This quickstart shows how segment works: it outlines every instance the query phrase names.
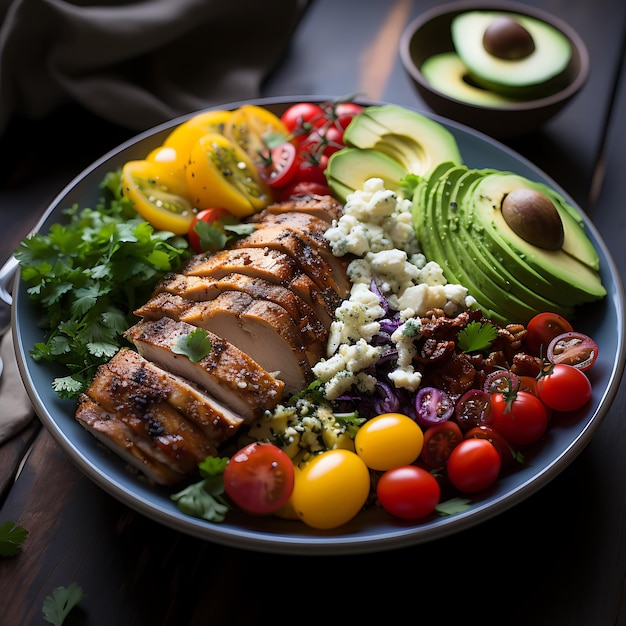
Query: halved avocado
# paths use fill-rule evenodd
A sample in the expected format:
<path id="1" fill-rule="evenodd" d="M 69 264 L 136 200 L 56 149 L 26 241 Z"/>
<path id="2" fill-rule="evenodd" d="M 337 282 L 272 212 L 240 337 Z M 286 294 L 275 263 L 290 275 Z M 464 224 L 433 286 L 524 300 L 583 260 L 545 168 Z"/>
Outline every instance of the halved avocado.
<path id="1" fill-rule="evenodd" d="M 384 153 L 400 163 L 407 172 L 423 176 L 439 163 L 449 161 L 458 164 L 463 163 L 455 137 L 444 126 L 425 116 L 397 105 L 387 104 L 386 105 L 366 107 L 363 112 L 354 118 L 346 129 L 343 137 L 346 145 L 363 149 L 374 149 Z"/>
<path id="2" fill-rule="evenodd" d="M 443 52 L 427 58 L 423 63 L 420 69 L 422 74 L 432 87 L 444 94 L 461 101 L 484 106 L 500 107 L 519 102 L 517 99 L 500 94 L 479 85 L 470 76 L 467 68 L 456 52 Z"/>
<path id="3" fill-rule="evenodd" d="M 567 37 L 553 26 L 535 18 L 518 14 L 495 11 L 468 11 L 459 14 L 452 20 L 451 33 L 455 49 L 475 82 L 493 91 L 517 98 L 542 97 L 555 92 L 562 86 L 572 53 L 572 47 Z M 523 27 L 530 35 L 534 44 L 534 49 L 529 54 L 516 59 L 502 58 L 488 51 L 483 42 L 484 33 L 492 23 L 503 16 L 510 18 Z"/>
<path id="4" fill-rule="evenodd" d="M 397 191 L 401 188 L 400 181 L 407 176 L 408 172 L 396 160 L 377 150 L 369 149 L 345 148 L 332 154 L 329 159 L 325 173 L 328 184 L 330 188 L 339 200 L 345 203 L 347 196 L 358 189 L 362 189 L 366 181 L 372 177 L 381 178 L 384 182 L 386 188 Z"/>

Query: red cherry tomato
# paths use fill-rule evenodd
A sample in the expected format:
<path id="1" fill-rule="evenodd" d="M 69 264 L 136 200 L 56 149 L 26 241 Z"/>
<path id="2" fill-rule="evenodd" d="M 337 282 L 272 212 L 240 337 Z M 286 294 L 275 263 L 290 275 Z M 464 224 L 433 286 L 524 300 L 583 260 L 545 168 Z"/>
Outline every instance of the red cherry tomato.
<path id="1" fill-rule="evenodd" d="M 519 389 L 530 393 L 533 395 L 538 396 L 537 387 L 537 380 L 534 376 L 522 375 L 517 378 L 519 378 Z"/>
<path id="2" fill-rule="evenodd" d="M 454 414 L 454 403 L 451 397 L 446 391 L 433 387 L 421 387 L 415 398 L 416 422 L 425 429 L 437 423 L 446 421 Z"/>
<path id="3" fill-rule="evenodd" d="M 550 362 L 556 364 L 568 364 L 584 371 L 589 370 L 598 358 L 598 347 L 595 341 L 585 334 L 577 331 L 571 331 L 559 335 L 552 339 L 548 346 L 547 357 Z"/>
<path id="4" fill-rule="evenodd" d="M 491 395 L 492 417 L 492 426 L 497 431 L 509 442 L 513 445 L 529 445 L 539 440 L 546 431 L 551 413 L 550 409 L 537 397 L 525 391 L 519 391 L 507 400 L 506 394 L 496 393 Z"/>
<path id="5" fill-rule="evenodd" d="M 189 227 L 188 236 L 189 243 L 196 252 L 201 252 L 209 250 L 214 251 L 223 247 L 226 237 L 222 223 L 222 220 L 227 217 L 233 217 L 226 209 L 220 208 L 209 208 L 198 212 L 192 221 Z"/>
<path id="6" fill-rule="evenodd" d="M 269 514 L 279 509 L 286 504 L 293 490 L 295 473 L 293 464 L 290 458 L 283 450 L 272 444 L 256 442 L 244 447 L 234 454 L 229 460 L 224 470 L 224 489 L 227 496 L 237 505 L 246 512 L 256 514 Z"/>
<path id="7" fill-rule="evenodd" d="M 272 188 L 278 188 L 283 187 L 291 182 L 298 166 L 298 163 L 295 146 L 290 142 L 285 142 L 271 149 L 270 156 L 267 163 L 260 166 L 259 170 L 261 177 L 268 186 Z"/>
<path id="8" fill-rule="evenodd" d="M 486 376 L 483 388 L 485 392 L 489 393 L 514 391 L 519 388 L 519 377 L 513 372 L 509 370 L 495 370 Z"/>
<path id="9" fill-rule="evenodd" d="M 283 189 L 281 190 L 279 200 L 286 200 L 297 195 L 331 195 L 332 193 L 330 189 L 327 185 L 312 181 L 298 181 L 292 183 Z"/>
<path id="10" fill-rule="evenodd" d="M 461 396 L 455 406 L 455 419 L 462 431 L 466 432 L 474 427 L 491 422 L 491 407 L 490 394 L 485 391 L 477 389 L 470 389 Z"/>
<path id="11" fill-rule="evenodd" d="M 531 354 L 537 356 L 545 357 L 549 343 L 556 336 L 565 332 L 569 332 L 573 330 L 571 323 L 564 317 L 556 313 L 550 312 L 543 312 L 536 315 L 527 323 L 526 328 L 527 332 L 525 340 L 526 347 Z"/>
<path id="12" fill-rule="evenodd" d="M 352 102 L 341 102 L 336 105 L 334 111 L 337 120 L 337 124 L 344 130 L 345 130 L 354 117 L 362 112 L 364 107 Z"/>
<path id="13" fill-rule="evenodd" d="M 447 474 L 450 481 L 455 488 L 464 493 L 475 493 L 483 490 L 494 484 L 500 474 L 502 463 L 500 455 L 493 444 L 488 439 L 474 438 L 462 440 L 453 450 L 447 463 Z"/>
<path id="14" fill-rule="evenodd" d="M 424 431 L 424 438 L 420 457 L 423 463 L 432 469 L 441 469 L 445 466 L 452 451 L 463 439 L 463 435 L 461 429 L 455 422 L 449 420 L 435 425 L 431 426 Z"/>
<path id="15" fill-rule="evenodd" d="M 320 128 L 327 122 L 325 111 L 317 104 L 305 102 L 301 102 L 288 107 L 281 116 L 281 120 L 291 134 L 293 134 L 296 138 L 308 135 L 313 129 Z"/>
<path id="16" fill-rule="evenodd" d="M 516 452 L 500 433 L 498 433 L 491 425 L 480 425 L 469 430 L 465 435 L 465 439 L 476 438 L 486 439 L 492 443 L 500 455 L 502 462 L 502 467 L 507 467 L 513 463 L 517 458 Z"/>
<path id="17" fill-rule="evenodd" d="M 328 163 L 328 157 L 324 154 L 317 156 L 313 153 L 305 151 L 299 151 L 298 166 L 293 177 L 293 182 L 316 182 L 320 184 L 327 185 L 327 180 L 324 173 Z"/>
<path id="18" fill-rule="evenodd" d="M 592 386 L 584 371 L 574 366 L 561 363 L 553 366 L 537 380 L 537 391 L 540 399 L 549 407 L 555 410 L 564 412 L 577 410 L 583 406 L 592 398 Z"/>
<path id="19" fill-rule="evenodd" d="M 378 499 L 382 507 L 393 516 L 403 519 L 415 520 L 423 518 L 431 514 L 441 499 L 441 489 L 435 477 L 425 469 L 412 465 L 405 465 L 388 470 L 379 478 L 376 489 Z"/>

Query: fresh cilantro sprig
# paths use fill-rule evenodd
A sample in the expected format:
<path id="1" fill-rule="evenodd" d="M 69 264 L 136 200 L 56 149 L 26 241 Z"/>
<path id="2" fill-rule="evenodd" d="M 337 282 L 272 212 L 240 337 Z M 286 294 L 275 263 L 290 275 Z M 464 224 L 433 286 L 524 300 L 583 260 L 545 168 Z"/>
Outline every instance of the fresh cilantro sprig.
<path id="1" fill-rule="evenodd" d="M 187 356 L 192 362 L 199 362 L 211 352 L 212 348 L 212 344 L 207 331 L 201 328 L 196 328 L 187 335 L 181 335 L 177 340 L 175 344 L 172 348 L 172 352 Z"/>
<path id="2" fill-rule="evenodd" d="M 223 522 L 230 507 L 223 497 L 224 491 L 223 471 L 228 461 L 227 457 L 219 457 L 208 456 L 198 466 L 202 478 L 199 482 L 191 484 L 177 493 L 170 496 L 177 504 L 178 508 L 185 514 L 212 522 Z"/>
<path id="3" fill-rule="evenodd" d="M 129 200 L 122 195 L 120 171 L 108 173 L 101 184 L 102 196 L 94 209 L 73 206 L 63 211 L 68 222 L 53 224 L 47 233 L 35 233 L 24 239 L 15 253 L 30 299 L 41 311 L 40 325 L 46 338 L 32 347 L 30 354 L 37 361 L 45 360 L 63 365 L 69 372 L 68 376 L 54 378 L 53 387 L 61 398 L 73 398 L 86 388 L 98 365 L 109 360 L 124 342 L 122 333 L 136 321 L 132 310 L 148 299 L 154 286 L 167 272 L 177 269 L 190 254 L 186 240 L 169 232 L 157 231 L 147 222 L 138 216 Z"/>
<path id="4" fill-rule="evenodd" d="M 457 342 L 458 347 L 463 351 L 468 353 L 473 352 L 480 352 L 488 349 L 497 337 L 497 328 L 492 324 L 488 322 L 483 323 L 473 320 L 462 330 L 458 333 Z"/>
<path id="5" fill-rule="evenodd" d="M 22 546 L 28 535 L 28 531 L 25 528 L 10 521 L 6 521 L 0 528 L 0 556 L 5 557 L 9 557 L 16 556 L 20 551 Z"/>
<path id="6" fill-rule="evenodd" d="M 55 626 L 61 626 L 71 611 L 85 596 L 84 592 L 80 586 L 73 582 L 66 588 L 62 586 L 56 588 L 51 595 L 47 596 L 44 600 L 42 611 L 44 620 Z"/>

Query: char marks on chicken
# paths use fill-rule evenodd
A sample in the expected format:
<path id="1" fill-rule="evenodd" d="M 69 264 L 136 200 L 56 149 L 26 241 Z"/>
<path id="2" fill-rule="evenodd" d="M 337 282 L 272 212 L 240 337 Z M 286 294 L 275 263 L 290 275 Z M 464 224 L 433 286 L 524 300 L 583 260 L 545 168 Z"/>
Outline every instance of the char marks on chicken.
<path id="1" fill-rule="evenodd" d="M 333 313 L 350 291 L 346 260 L 335 257 L 323 233 L 341 214 L 342 206 L 330 196 L 298 196 L 272 205 L 248 219 L 256 229 L 223 251 L 194 255 L 178 272 L 167 275 L 154 290 L 149 301 L 134 312 L 142 319 L 126 331 L 125 337 L 136 349 L 122 348 L 110 362 L 100 367 L 90 386 L 80 398 L 76 418 L 89 431 L 139 469 L 153 482 L 171 485 L 197 472 L 197 464 L 208 455 L 212 455 L 244 425 L 274 408 L 288 394 L 297 393 L 313 381 L 312 366 L 324 356 Z M 195 361 L 180 347 L 198 327 L 205 331 L 210 347 L 205 357 Z"/>

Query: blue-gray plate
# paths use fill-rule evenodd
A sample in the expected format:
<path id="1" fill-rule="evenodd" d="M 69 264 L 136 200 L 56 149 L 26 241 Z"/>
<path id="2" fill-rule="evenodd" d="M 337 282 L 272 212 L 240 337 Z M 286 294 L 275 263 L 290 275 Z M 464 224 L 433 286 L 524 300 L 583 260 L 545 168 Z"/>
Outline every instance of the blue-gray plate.
<path id="1" fill-rule="evenodd" d="M 409 523 L 394 519 L 381 509 L 371 508 L 361 513 L 349 523 L 335 530 L 321 531 L 310 528 L 300 522 L 272 517 L 255 517 L 234 512 L 222 523 L 211 523 L 182 514 L 170 497 L 172 490 L 151 485 L 131 471 L 121 459 L 103 446 L 74 419 L 75 402 L 59 399 L 51 386 L 53 377 L 66 374 L 47 364 L 35 363 L 28 352 L 42 336 L 37 324 L 39 313 L 29 300 L 24 283 L 17 276 L 13 291 L 13 331 L 18 365 L 29 396 L 40 419 L 72 461 L 95 483 L 115 498 L 154 521 L 203 540 L 250 550 L 292 554 L 339 554 L 375 552 L 417 544 L 446 536 L 480 523 L 513 507 L 550 482 L 575 459 L 589 442 L 609 410 L 619 387 L 626 357 L 624 342 L 625 301 L 621 280 L 608 250 L 592 223 L 583 215 L 587 231 L 599 254 L 602 280 L 609 294 L 603 301 L 586 306 L 576 321 L 577 329 L 590 334 L 599 345 L 599 358 L 590 373 L 593 387 L 593 397 L 585 409 L 552 426 L 544 439 L 527 453 L 527 462 L 514 472 L 502 477 L 491 490 L 474 499 L 468 510 L 451 516 L 439 517 L 419 523 Z M 52 202 L 38 226 L 45 233 L 51 224 L 63 221 L 62 210 L 76 203 L 81 206 L 94 206 L 100 195 L 99 185 L 105 174 L 132 159 L 143 158 L 160 143 L 172 128 L 190 115 L 171 121 L 141 134 L 105 155 L 76 177 Z M 486 136 L 456 123 L 425 113 L 447 127 L 456 137 L 464 162 L 470 167 L 506 170 L 549 184 L 575 205 L 567 193 L 545 174 L 521 156 Z M 280 114 L 291 103 L 312 98 L 265 99 L 252 102 Z M 218 108 L 235 108 L 244 103 L 231 103 Z M 322 102 L 331 98 L 315 98 Z"/>

